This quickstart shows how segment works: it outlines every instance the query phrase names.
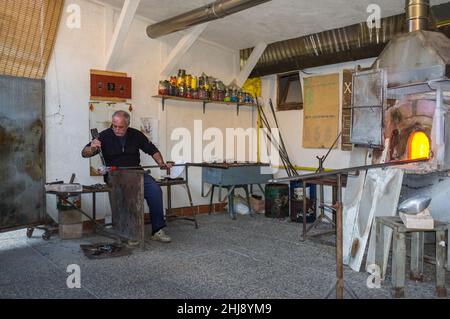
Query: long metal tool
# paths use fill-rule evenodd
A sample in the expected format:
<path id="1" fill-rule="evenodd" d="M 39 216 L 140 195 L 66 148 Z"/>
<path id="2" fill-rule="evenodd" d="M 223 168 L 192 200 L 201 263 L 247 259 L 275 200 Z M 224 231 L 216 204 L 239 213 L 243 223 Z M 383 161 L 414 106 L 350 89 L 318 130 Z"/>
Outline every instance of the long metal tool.
<path id="1" fill-rule="evenodd" d="M 97 129 L 96 128 L 92 128 L 94 129 L 91 129 L 91 134 L 93 139 L 98 139 L 99 137 L 99 133 Z M 103 167 L 104 166 L 106 166 L 106 163 L 102 153 L 101 147 L 99 150 L 99 155 L 101 159 Z"/>
<path id="2" fill-rule="evenodd" d="M 291 181 L 303 180 L 321 177 L 342 174 L 364 170 L 394 166 L 398 166 L 410 164 L 414 163 L 425 162 L 429 160 L 428 158 L 419 158 L 421 159 L 405 160 L 395 161 L 377 164 L 368 165 L 351 167 L 342 169 L 338 169 L 324 172 L 304 174 L 292 177 L 273 179 L 268 182 L 275 183 Z"/>

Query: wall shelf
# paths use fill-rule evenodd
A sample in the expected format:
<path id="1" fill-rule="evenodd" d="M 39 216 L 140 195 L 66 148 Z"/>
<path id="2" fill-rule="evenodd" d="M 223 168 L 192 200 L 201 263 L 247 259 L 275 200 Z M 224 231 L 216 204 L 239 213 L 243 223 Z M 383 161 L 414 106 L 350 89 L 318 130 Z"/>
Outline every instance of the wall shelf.
<path id="1" fill-rule="evenodd" d="M 175 100 L 188 102 L 195 103 L 202 103 L 203 105 L 203 114 L 205 114 L 206 104 L 211 103 L 217 104 L 236 105 L 237 111 L 237 115 L 239 115 L 239 110 L 240 106 L 245 106 L 254 107 L 257 105 L 255 104 L 247 103 L 231 102 L 219 101 L 209 100 L 205 100 L 186 98 L 176 96 L 164 95 L 154 95 L 153 98 L 160 98 L 162 101 L 162 110 L 164 111 L 165 104 L 165 100 Z"/>

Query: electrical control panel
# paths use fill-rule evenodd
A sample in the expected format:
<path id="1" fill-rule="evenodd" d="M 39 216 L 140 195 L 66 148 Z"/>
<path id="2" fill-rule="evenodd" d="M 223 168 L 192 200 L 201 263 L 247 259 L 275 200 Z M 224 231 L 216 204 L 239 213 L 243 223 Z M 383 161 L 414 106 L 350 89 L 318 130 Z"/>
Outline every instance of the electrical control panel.
<path id="1" fill-rule="evenodd" d="M 122 73 L 114 72 L 91 70 L 90 80 L 91 99 L 101 98 L 102 99 L 131 99 L 132 85 L 132 81 L 131 77 L 127 77 L 126 73 Z"/>

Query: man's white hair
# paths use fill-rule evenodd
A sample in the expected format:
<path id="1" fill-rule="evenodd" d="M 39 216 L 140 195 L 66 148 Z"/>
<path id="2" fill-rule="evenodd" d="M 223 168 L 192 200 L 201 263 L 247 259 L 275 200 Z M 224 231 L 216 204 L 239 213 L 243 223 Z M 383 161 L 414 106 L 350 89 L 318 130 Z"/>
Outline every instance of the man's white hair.
<path id="1" fill-rule="evenodd" d="M 130 124 L 130 114 L 127 112 L 122 110 L 118 110 L 113 113 L 112 118 L 116 117 L 120 117 L 124 118 L 127 125 L 128 127 Z"/>

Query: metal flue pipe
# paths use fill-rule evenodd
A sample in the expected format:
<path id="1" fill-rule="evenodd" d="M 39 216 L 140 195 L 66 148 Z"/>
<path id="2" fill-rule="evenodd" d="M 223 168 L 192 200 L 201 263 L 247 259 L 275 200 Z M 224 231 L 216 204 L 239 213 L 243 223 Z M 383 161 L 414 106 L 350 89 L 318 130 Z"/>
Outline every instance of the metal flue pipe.
<path id="1" fill-rule="evenodd" d="M 151 38 L 155 38 L 192 27 L 193 26 L 224 17 L 269 1 L 271 0 L 218 0 L 214 2 L 190 11 L 168 19 L 149 26 L 147 28 L 147 35 Z"/>
<path id="2" fill-rule="evenodd" d="M 430 0 L 406 0 L 406 5 L 407 27 L 410 33 L 411 32 L 422 30 L 426 30 L 428 29 L 430 10 Z"/>

